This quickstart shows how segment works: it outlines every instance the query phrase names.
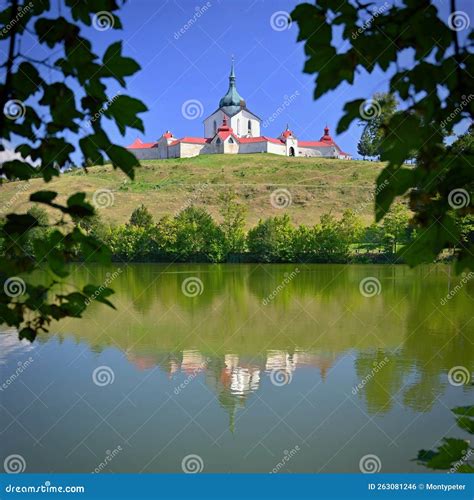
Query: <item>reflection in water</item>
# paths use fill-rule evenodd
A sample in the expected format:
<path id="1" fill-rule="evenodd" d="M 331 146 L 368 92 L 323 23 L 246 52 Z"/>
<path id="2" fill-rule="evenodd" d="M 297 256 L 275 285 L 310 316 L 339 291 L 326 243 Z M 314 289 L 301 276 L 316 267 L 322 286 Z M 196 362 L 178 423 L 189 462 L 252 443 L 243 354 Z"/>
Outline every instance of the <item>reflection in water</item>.
<path id="1" fill-rule="evenodd" d="M 467 387 L 455 390 L 448 385 L 446 375 L 453 366 L 473 367 L 472 321 L 473 283 L 467 283 L 444 306 L 440 303 L 455 283 L 446 266 L 433 266 L 412 270 L 399 266 L 298 266 L 300 272 L 265 306 L 263 302 L 295 266 L 213 265 L 127 265 L 114 282 L 116 312 L 94 303 L 83 320 L 65 320 L 55 326 L 53 334 L 41 336 L 35 344 L 18 343 L 14 333 L 0 335 L 0 367 L 4 379 L 32 348 L 45 361 L 29 368 L 32 377 L 41 375 L 46 383 L 55 383 L 55 401 L 67 400 L 73 393 L 87 394 L 98 414 L 119 413 L 113 428 L 117 434 L 131 441 L 146 428 L 148 438 L 133 447 L 141 466 L 123 456 L 119 471 L 176 471 L 175 463 L 198 447 L 209 462 L 206 471 L 244 471 L 273 469 L 272 454 L 277 456 L 298 444 L 303 448 L 291 464 L 294 472 L 355 471 L 361 455 L 369 453 L 388 454 L 383 463 L 386 471 L 410 471 L 418 467 L 411 461 L 419 448 L 431 446 L 453 423 L 448 407 L 466 403 Z M 73 418 L 66 429 L 73 429 L 70 448 L 64 451 L 72 464 L 54 464 L 57 470 L 77 471 L 92 468 L 90 458 L 78 456 L 82 445 L 94 450 L 101 438 L 80 428 L 92 416 Z M 108 392 L 91 393 L 90 374 L 100 364 L 110 365 L 116 377 Z M 73 279 L 80 287 L 94 276 L 97 284 L 115 269 L 95 266 L 74 269 Z M 204 284 L 203 294 L 189 298 L 180 291 L 183 279 L 197 275 Z M 358 291 L 361 279 L 373 276 L 381 282 L 381 294 L 367 299 Z M 21 406 L 22 386 L 18 384 L 19 392 L 6 391 L 6 400 L 11 407 Z M 36 410 L 46 429 L 56 422 L 42 406 Z M 188 415 L 203 420 L 188 429 Z M 207 440 L 198 444 L 195 432 L 203 431 Z M 171 462 L 154 461 L 163 452 Z M 398 450 L 388 449 L 396 439 Z M 66 377 L 72 388 L 63 388 Z M 45 405 L 54 406 L 44 394 Z M 258 444 L 271 452 L 259 451 Z M 129 409 L 122 402 L 131 400 Z M 35 470 L 42 470 L 40 459 Z M 361 381 L 360 390 L 352 391 Z M 63 432 L 60 422 L 56 431 Z"/>

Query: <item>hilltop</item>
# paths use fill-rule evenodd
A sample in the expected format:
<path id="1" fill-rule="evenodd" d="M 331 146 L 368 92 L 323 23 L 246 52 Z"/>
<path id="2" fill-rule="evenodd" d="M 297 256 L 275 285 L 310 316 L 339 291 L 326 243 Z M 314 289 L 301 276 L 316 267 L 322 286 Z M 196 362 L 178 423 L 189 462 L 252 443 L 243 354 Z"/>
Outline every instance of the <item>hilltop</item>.
<path id="1" fill-rule="evenodd" d="M 113 205 L 99 209 L 104 222 L 123 223 L 127 221 L 133 209 L 142 204 L 146 205 L 156 218 L 175 213 L 190 203 L 204 207 L 218 219 L 219 193 L 228 188 L 234 190 L 238 198 L 248 208 L 247 225 L 252 226 L 261 218 L 288 213 L 295 223 L 315 224 L 322 213 L 331 212 L 338 216 L 347 208 L 355 209 L 367 224 L 373 222 L 373 203 L 371 199 L 377 177 L 383 167 L 383 163 L 319 158 L 285 157 L 267 154 L 243 155 L 210 155 L 178 159 L 142 161 L 142 166 L 136 172 L 136 179 L 132 181 L 109 165 L 90 167 L 87 172 L 78 169 L 65 173 L 47 185 L 40 179 L 33 179 L 28 182 L 6 182 L 0 190 L 0 204 L 4 212 L 14 210 L 27 210 L 29 194 L 40 189 L 56 190 L 62 199 L 77 191 L 86 191 L 89 200 L 97 190 L 110 190 L 113 194 Z M 292 204 L 283 210 L 274 208 L 270 202 L 270 194 L 276 189 L 287 189 L 291 194 Z"/>

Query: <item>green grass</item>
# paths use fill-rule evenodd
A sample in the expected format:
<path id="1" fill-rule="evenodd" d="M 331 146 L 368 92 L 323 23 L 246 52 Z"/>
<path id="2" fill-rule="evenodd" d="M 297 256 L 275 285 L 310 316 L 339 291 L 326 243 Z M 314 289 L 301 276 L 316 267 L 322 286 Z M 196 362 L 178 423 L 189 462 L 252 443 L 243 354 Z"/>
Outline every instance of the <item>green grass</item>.
<path id="1" fill-rule="evenodd" d="M 186 159 L 154 160 L 144 161 L 136 173 L 136 179 L 132 181 L 109 165 L 92 167 L 86 172 L 79 170 L 64 174 L 47 185 L 40 179 L 31 180 L 27 190 L 23 182 L 11 182 L 3 184 L 0 190 L 0 205 L 4 212 L 12 210 L 27 210 L 29 193 L 42 189 L 56 190 L 62 200 L 76 191 L 86 191 L 90 200 L 97 189 L 110 189 L 114 194 L 114 206 L 99 210 L 105 221 L 116 223 L 126 222 L 134 208 L 143 203 L 149 208 L 156 218 L 175 212 L 192 201 L 196 206 L 203 206 L 218 219 L 219 193 L 228 188 L 233 189 L 241 201 L 248 208 L 247 222 L 249 226 L 253 225 L 261 218 L 288 213 L 296 223 L 313 224 L 318 221 L 321 214 L 329 212 L 339 216 L 346 208 L 355 209 L 367 224 L 373 221 L 373 203 L 369 198 L 374 189 L 376 178 L 383 167 L 383 163 L 326 159 L 292 158 L 266 154 L 248 155 L 209 155 Z M 270 202 L 270 193 L 277 188 L 289 189 L 293 203 L 285 210 L 275 209 Z"/>

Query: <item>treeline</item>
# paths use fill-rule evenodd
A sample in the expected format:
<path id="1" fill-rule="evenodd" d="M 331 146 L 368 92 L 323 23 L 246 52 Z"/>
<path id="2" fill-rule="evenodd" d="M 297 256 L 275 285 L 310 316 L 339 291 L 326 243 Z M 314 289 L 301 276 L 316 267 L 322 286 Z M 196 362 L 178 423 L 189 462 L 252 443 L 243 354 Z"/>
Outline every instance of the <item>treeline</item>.
<path id="1" fill-rule="evenodd" d="M 347 210 L 338 218 L 330 214 L 321 215 L 320 222 L 312 226 L 304 225 L 295 226 L 287 214 L 261 220 L 250 231 L 245 230 L 246 211 L 244 207 L 236 201 L 233 193 L 226 193 L 221 197 L 220 222 L 216 221 L 205 209 L 190 205 L 173 216 L 165 216 L 156 221 L 147 208 L 143 205 L 134 210 L 126 225 L 109 226 L 103 222 L 99 215 L 78 221 L 77 226 L 106 244 L 111 251 L 113 260 L 132 262 L 207 262 L 211 263 L 232 262 L 325 262 L 332 263 L 355 262 L 402 262 L 398 252 L 415 238 L 415 231 L 410 225 L 410 211 L 402 204 L 395 205 L 380 224 L 365 226 L 359 216 L 352 210 Z M 34 240 L 48 238 L 47 215 L 42 208 L 34 207 L 29 211 L 41 223 L 30 234 L 25 246 L 33 257 L 35 250 Z M 467 235 L 472 235 L 473 219 L 465 222 Z M 80 261 L 84 256 L 78 255 L 72 257 Z"/>

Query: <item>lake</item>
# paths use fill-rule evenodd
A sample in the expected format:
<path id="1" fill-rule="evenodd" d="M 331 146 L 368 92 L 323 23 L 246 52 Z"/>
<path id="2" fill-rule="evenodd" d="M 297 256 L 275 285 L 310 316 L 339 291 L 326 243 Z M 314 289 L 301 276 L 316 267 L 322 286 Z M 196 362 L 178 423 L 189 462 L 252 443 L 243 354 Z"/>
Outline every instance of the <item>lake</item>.
<path id="1" fill-rule="evenodd" d="M 452 384 L 453 369 L 472 372 L 474 359 L 473 330 L 474 281 L 454 274 L 447 265 L 426 266 L 412 270 L 403 266 L 352 265 L 206 265 L 116 264 L 109 267 L 76 265 L 68 281 L 77 285 L 108 283 L 117 293 L 111 298 L 118 311 L 93 301 L 82 320 L 68 320 L 52 325 L 51 333 L 39 337 L 33 344 L 18 341 L 16 332 L 4 328 L 0 336 L 0 423 L 1 461 L 15 454 L 26 472 L 277 472 L 281 473 L 354 472 L 371 467 L 384 472 L 421 472 L 426 470 L 414 461 L 418 450 L 434 448 L 443 436 L 469 438 L 457 427 L 450 408 L 472 403 L 473 387 L 466 381 Z"/>

